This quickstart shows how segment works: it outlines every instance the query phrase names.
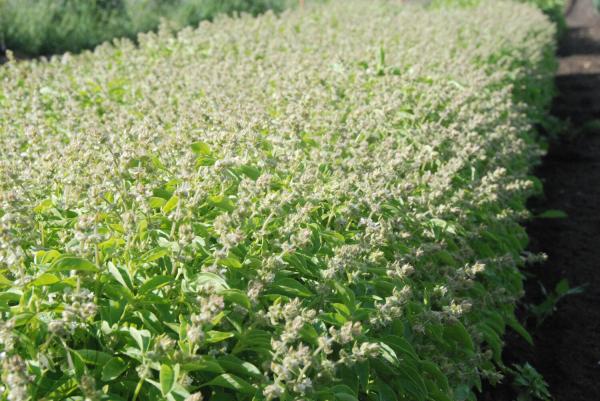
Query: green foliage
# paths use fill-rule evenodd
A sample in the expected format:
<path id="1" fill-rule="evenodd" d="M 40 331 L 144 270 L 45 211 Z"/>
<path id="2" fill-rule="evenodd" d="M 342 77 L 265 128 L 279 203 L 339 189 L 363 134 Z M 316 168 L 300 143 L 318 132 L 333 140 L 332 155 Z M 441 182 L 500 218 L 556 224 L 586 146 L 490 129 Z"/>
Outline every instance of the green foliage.
<path id="1" fill-rule="evenodd" d="M 590 120 L 585 122 L 581 128 L 580 129 L 580 133 L 588 135 L 597 135 L 600 131 L 600 119 L 592 119 Z"/>
<path id="2" fill-rule="evenodd" d="M 542 10 L 553 22 L 557 24 L 558 28 L 558 35 L 562 34 L 566 28 L 566 22 L 564 16 L 566 4 L 566 0 L 518 0 L 528 3 L 532 4 L 536 6 Z"/>
<path id="3" fill-rule="evenodd" d="M 532 366 L 528 362 L 523 365 L 514 365 L 514 369 L 510 371 L 514 376 L 513 386 L 517 392 L 517 401 L 551 401 L 552 398 L 549 392 L 548 385 L 543 378 L 543 376 Z"/>
<path id="4" fill-rule="evenodd" d="M 547 210 L 541 213 L 536 216 L 538 218 L 543 218 L 558 219 L 567 218 L 568 216 L 565 211 L 552 209 L 551 210 Z"/>
<path id="5" fill-rule="evenodd" d="M 502 336 L 509 326 L 531 341 L 513 313 L 523 288 L 520 270 L 528 237 L 519 223 L 526 214 L 525 199 L 538 188 L 529 171 L 541 154 L 532 128 L 542 117 L 552 94 L 555 28 L 538 9 L 513 2 L 484 2 L 476 7 L 437 12 L 404 6 L 395 1 L 338 0 L 321 7 L 275 15 L 224 17 L 173 33 L 168 29 L 97 47 L 95 51 L 28 62 L 7 62 L 0 72 L 0 400 L 65 400 L 358 401 L 472 401 L 483 379 L 497 377 L 502 358 Z"/>
<path id="6" fill-rule="evenodd" d="M 527 305 L 527 310 L 529 314 L 535 318 L 538 327 L 550 316 L 554 313 L 559 302 L 566 297 L 573 295 L 584 293 L 584 286 L 580 286 L 571 288 L 567 279 L 563 279 L 556 284 L 555 289 L 551 291 L 547 291 L 545 287 L 540 284 L 542 292 L 545 297 L 544 301 L 537 305 Z"/>
<path id="7" fill-rule="evenodd" d="M 61 53 L 66 51 L 75 52 L 91 48 L 105 41 L 120 37 L 135 38 L 138 32 L 145 32 L 157 29 L 162 19 L 168 22 L 172 27 L 179 28 L 189 25 L 196 25 L 203 20 L 209 20 L 222 13 L 247 12 L 255 15 L 268 10 L 282 11 L 290 0 L 115 0 L 1 0 L 0 9 L 0 44 L 11 50 L 28 55 L 45 55 Z"/>

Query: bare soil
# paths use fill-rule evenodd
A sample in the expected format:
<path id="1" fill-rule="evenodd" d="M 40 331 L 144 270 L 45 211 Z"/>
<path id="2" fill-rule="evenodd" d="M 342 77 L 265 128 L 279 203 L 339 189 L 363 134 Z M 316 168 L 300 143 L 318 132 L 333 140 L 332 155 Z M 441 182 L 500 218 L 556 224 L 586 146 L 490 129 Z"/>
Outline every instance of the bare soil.
<path id="1" fill-rule="evenodd" d="M 530 237 L 530 251 L 548 254 L 548 262 L 527 269 L 531 276 L 527 279 L 524 304 L 539 304 L 544 298 L 540 285 L 552 290 L 560 279 L 567 278 L 571 287 L 585 285 L 584 293 L 567 297 L 558 303 L 556 310 L 539 328 L 533 329 L 534 347 L 528 345 L 514 333 L 507 333 L 504 357 L 507 364 L 529 362 L 545 377 L 555 401 L 600 401 L 600 123 L 600 17 L 590 0 L 572 0 L 567 10 L 568 30 L 559 45 L 560 68 L 556 76 L 557 95 L 552 108 L 553 115 L 568 123 L 568 131 L 550 140 L 549 152 L 535 173 L 544 183 L 544 196 L 530 201 L 530 208 L 535 213 L 556 208 L 567 213 L 568 217 L 563 219 L 534 219 L 526 226 Z M 480 399 L 486 401 L 503 401 L 516 399 L 514 391 L 507 384 L 485 389 Z"/>

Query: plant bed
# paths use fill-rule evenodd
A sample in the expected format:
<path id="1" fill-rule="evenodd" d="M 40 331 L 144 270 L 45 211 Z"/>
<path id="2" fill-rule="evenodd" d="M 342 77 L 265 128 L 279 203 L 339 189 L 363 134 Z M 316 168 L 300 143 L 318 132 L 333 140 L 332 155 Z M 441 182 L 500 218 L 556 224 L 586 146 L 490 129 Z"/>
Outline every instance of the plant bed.
<path id="1" fill-rule="evenodd" d="M 139 47 L 126 39 L 78 56 L 53 57 L 49 62 L 6 63 L 0 70 L 0 298 L 3 396 L 16 399 L 253 400 L 472 400 L 483 379 L 497 379 L 504 333 L 508 325 L 528 337 L 513 315 L 516 301 L 522 294 L 522 267 L 527 237 L 519 222 L 528 216 L 524 201 L 539 189 L 528 173 L 541 154 L 532 126 L 543 116 L 552 95 L 555 27 L 534 7 L 508 2 L 487 2 L 474 9 L 429 11 L 389 2 L 338 1 L 316 9 L 235 19 L 224 17 L 175 34 L 166 29 L 139 37 Z"/>

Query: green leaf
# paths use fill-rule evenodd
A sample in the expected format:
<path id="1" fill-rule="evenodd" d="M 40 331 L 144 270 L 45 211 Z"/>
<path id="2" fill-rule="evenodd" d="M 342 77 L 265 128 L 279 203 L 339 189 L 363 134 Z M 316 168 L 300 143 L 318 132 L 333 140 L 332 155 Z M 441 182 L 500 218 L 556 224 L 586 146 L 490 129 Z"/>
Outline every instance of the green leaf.
<path id="1" fill-rule="evenodd" d="M 107 267 L 109 272 L 115 279 L 118 282 L 124 287 L 128 289 L 132 287 L 130 279 L 128 276 L 126 271 L 114 265 L 113 262 L 108 262 Z M 129 278 L 126 282 L 125 277 Z M 123 273 L 125 273 L 125 276 L 123 276 Z"/>
<path id="2" fill-rule="evenodd" d="M 191 144 L 191 146 L 192 152 L 198 155 L 205 155 L 207 156 L 211 154 L 210 148 L 206 143 L 198 141 Z"/>
<path id="3" fill-rule="evenodd" d="M 243 307 L 246 309 L 250 310 L 252 305 L 250 299 L 245 293 L 240 290 L 236 289 L 226 289 L 218 293 L 223 296 L 224 300 L 238 305 Z"/>
<path id="4" fill-rule="evenodd" d="M 212 330 L 211 330 L 207 332 L 208 336 L 206 340 L 209 343 L 217 343 L 223 341 L 232 337 L 234 337 L 234 333 L 230 332 L 224 332 Z"/>
<path id="5" fill-rule="evenodd" d="M 408 357 L 414 360 L 418 360 L 418 357 L 414 349 L 410 343 L 402 337 L 394 335 L 387 335 L 382 338 L 383 343 L 384 342 L 392 348 L 393 348 L 397 355 L 404 357 Z"/>
<path id="6" fill-rule="evenodd" d="M 448 390 L 443 391 L 439 388 L 437 386 L 434 382 L 427 380 L 426 383 L 428 389 L 429 395 L 428 393 L 429 397 L 428 400 L 437 401 L 454 401 L 453 399 L 449 397 L 448 392 Z"/>
<path id="7" fill-rule="evenodd" d="M 251 329 L 239 336 L 240 339 L 233 349 L 232 352 L 233 354 L 237 354 L 245 350 L 251 350 L 258 353 L 267 353 L 271 351 L 271 342 L 272 334 L 264 330 L 255 329 Z"/>
<path id="8" fill-rule="evenodd" d="M 149 202 L 150 207 L 154 209 L 159 209 L 163 207 L 165 205 L 166 201 L 164 198 L 158 197 L 150 197 Z"/>
<path id="9" fill-rule="evenodd" d="M 188 400 L 190 396 L 190 392 L 184 387 L 179 383 L 176 382 L 173 388 L 170 393 L 167 397 L 167 401 L 183 401 Z M 178 366 L 177 364 L 176 367 Z"/>
<path id="10" fill-rule="evenodd" d="M 397 401 L 397 398 L 395 393 L 391 387 L 381 380 L 377 379 L 375 384 L 376 384 L 378 398 L 376 399 L 379 401 Z"/>
<path id="11" fill-rule="evenodd" d="M 181 384 L 175 382 L 170 392 L 165 396 L 160 397 L 154 392 L 148 393 L 148 400 L 155 401 L 184 401 L 190 396 L 190 392 L 184 388 Z M 145 382 L 150 384 L 160 391 L 162 394 L 162 388 L 161 383 L 149 378 L 145 378 Z M 177 369 L 175 369 L 175 375 L 177 375 Z M 130 384 L 134 384 L 136 382 L 129 382 Z M 177 368 L 178 364 L 174 366 Z"/>
<path id="12" fill-rule="evenodd" d="M 333 303 L 331 304 L 338 312 L 346 317 L 350 317 L 351 313 L 347 306 L 345 304 L 337 303 Z"/>
<path id="13" fill-rule="evenodd" d="M 69 351 L 73 365 L 73 369 L 76 377 L 79 381 L 85 372 L 85 363 L 82 357 L 77 351 L 73 350 L 69 350 Z"/>
<path id="14" fill-rule="evenodd" d="M 194 280 L 198 286 L 202 286 L 206 284 L 210 284 L 214 286 L 218 290 L 222 290 L 230 288 L 225 280 L 225 279 L 218 275 L 214 273 L 208 272 L 201 272 L 194 277 Z"/>
<path id="15" fill-rule="evenodd" d="M 398 367 L 401 374 L 398 381 L 405 391 L 415 399 L 420 400 L 425 400 L 427 397 L 428 391 L 421 373 L 415 363 L 410 361 L 403 361 Z"/>
<path id="16" fill-rule="evenodd" d="M 42 263 L 51 263 L 53 262 L 61 256 L 61 254 L 59 251 L 55 250 L 50 250 L 46 252 L 42 258 Z"/>
<path id="17" fill-rule="evenodd" d="M 354 390 L 348 386 L 343 384 L 337 384 L 329 388 L 330 391 L 337 395 L 338 394 L 347 394 L 353 396 L 357 395 L 356 394 Z"/>
<path id="18" fill-rule="evenodd" d="M 447 377 L 446 377 L 435 363 L 428 361 L 423 360 L 419 362 L 419 371 L 426 373 L 433 379 L 438 387 L 446 393 L 449 389 L 449 385 Z"/>
<path id="19" fill-rule="evenodd" d="M 318 343 L 319 335 L 315 328 L 314 328 L 311 324 L 307 323 L 302 326 L 299 332 L 301 339 L 306 342 L 313 345 L 313 346 L 318 347 Z"/>
<path id="20" fill-rule="evenodd" d="M 336 400 L 345 401 L 358 401 L 358 399 L 356 396 L 346 393 L 335 393 L 335 396 Z"/>
<path id="21" fill-rule="evenodd" d="M 394 350 L 384 342 L 379 342 L 381 351 L 381 355 L 384 359 L 398 370 L 399 374 L 397 379 L 394 383 L 395 388 L 400 388 L 402 393 L 405 394 L 410 395 L 411 399 L 422 401 L 427 398 L 427 388 L 416 364 L 416 362 L 410 359 L 399 360 Z"/>
<path id="22" fill-rule="evenodd" d="M 37 213 L 42 213 L 46 211 L 54 206 L 52 199 L 45 199 L 45 200 L 38 204 L 33 210 Z"/>
<path id="23" fill-rule="evenodd" d="M 455 388 L 453 392 L 455 400 L 456 401 L 466 401 L 471 396 L 472 392 L 469 386 L 465 384 L 460 384 Z"/>
<path id="24" fill-rule="evenodd" d="M 177 205 L 179 201 L 179 197 L 175 195 L 173 195 L 164 205 L 162 208 L 163 212 L 166 214 L 173 210 Z"/>
<path id="25" fill-rule="evenodd" d="M 158 275 L 151 278 L 145 281 L 139 289 L 138 294 L 145 294 L 149 292 L 162 287 L 170 283 L 174 279 L 170 276 L 162 275 Z"/>
<path id="26" fill-rule="evenodd" d="M 236 357 L 232 355 L 225 355 L 217 359 L 218 363 L 222 366 L 225 371 L 246 377 L 261 377 L 261 371 L 254 365 L 248 362 Z"/>
<path id="27" fill-rule="evenodd" d="M 355 363 L 354 368 L 357 375 L 358 380 L 358 384 L 361 389 L 365 390 L 369 383 L 369 379 L 371 375 L 370 363 L 368 359 L 360 362 Z"/>
<path id="28" fill-rule="evenodd" d="M 157 247 L 147 252 L 143 255 L 142 254 L 141 260 L 146 263 L 148 263 L 154 261 L 163 257 L 169 254 L 169 249 L 164 247 Z"/>
<path id="29" fill-rule="evenodd" d="M 251 384 L 240 378 L 234 375 L 227 373 L 218 376 L 212 380 L 202 385 L 201 387 L 208 386 L 215 386 L 227 388 L 244 394 L 252 395 L 257 391 Z"/>
<path id="30" fill-rule="evenodd" d="M 198 156 L 195 164 L 197 168 L 198 167 L 205 166 L 210 166 L 214 165 L 217 159 L 213 157 L 207 156 Z"/>
<path id="31" fill-rule="evenodd" d="M 356 301 L 354 292 L 350 289 L 341 283 L 334 281 L 333 284 L 338 294 L 342 299 L 344 304 L 348 309 L 349 313 L 354 313 L 356 306 Z"/>
<path id="32" fill-rule="evenodd" d="M 111 360 L 111 356 L 107 353 L 100 351 L 88 349 L 80 349 L 76 350 L 86 364 L 91 364 L 95 365 L 104 366 Z"/>
<path id="33" fill-rule="evenodd" d="M 223 258 L 218 260 L 219 265 L 223 266 L 237 269 L 242 268 L 242 263 L 234 256 L 229 256 L 225 258 Z"/>
<path id="34" fill-rule="evenodd" d="M 446 265 L 455 267 L 457 265 L 456 261 L 452 255 L 447 251 L 446 250 L 442 250 L 435 253 L 435 255 L 436 259 L 441 263 L 446 264 Z"/>
<path id="35" fill-rule="evenodd" d="M 567 217 L 569 216 L 564 211 L 551 209 L 552 210 L 547 210 L 540 214 L 535 217 L 539 218 L 558 219 L 568 218 Z"/>
<path id="36" fill-rule="evenodd" d="M 36 315 L 33 313 L 29 312 L 25 312 L 23 313 L 16 314 L 13 316 L 13 320 L 15 327 L 19 327 L 27 324 L 34 319 Z"/>
<path id="37" fill-rule="evenodd" d="M 474 349 L 474 345 L 471 337 L 461 322 L 457 321 L 457 322 L 447 324 L 444 328 L 444 338 L 453 342 L 459 345 L 460 347 L 472 352 Z"/>
<path id="38" fill-rule="evenodd" d="M 333 325 L 340 326 L 346 323 L 348 320 L 344 315 L 337 313 L 323 313 L 318 316 L 325 322 Z"/>
<path id="39" fill-rule="evenodd" d="M 394 350 L 389 346 L 383 342 L 380 342 L 379 344 L 381 351 L 381 357 L 390 364 L 394 366 L 396 366 L 400 363 L 398 359 Z"/>
<path id="40" fill-rule="evenodd" d="M 151 335 L 148 330 L 139 330 L 133 327 L 123 328 L 122 330 L 129 333 L 132 338 L 138 346 L 139 350 L 143 352 L 147 350 L 149 346 Z"/>
<path id="41" fill-rule="evenodd" d="M 485 341 L 490 347 L 493 352 L 494 359 L 497 363 L 501 363 L 502 341 L 496 332 L 489 326 L 483 323 L 479 325 L 478 324 L 478 328 L 481 332 Z"/>
<path id="42" fill-rule="evenodd" d="M 174 370 L 170 365 L 162 364 L 160 368 L 160 383 L 162 395 L 165 396 L 171 392 L 175 383 L 176 379 Z"/>
<path id="43" fill-rule="evenodd" d="M 432 225 L 432 226 L 440 228 L 443 232 L 447 232 L 451 234 L 456 234 L 456 229 L 454 225 L 444 220 L 438 219 L 439 218 L 434 218 L 429 221 Z"/>
<path id="44" fill-rule="evenodd" d="M 122 358 L 118 357 L 112 357 L 102 369 L 101 376 L 102 381 L 106 382 L 114 380 L 120 376 L 127 368 L 127 364 Z"/>
<path id="45" fill-rule="evenodd" d="M 284 278 L 276 280 L 273 284 L 272 292 L 281 294 L 286 295 L 302 297 L 309 297 L 313 295 L 311 291 L 305 286 L 298 281 L 294 279 L 290 278 Z"/>
<path id="46" fill-rule="evenodd" d="M 249 165 L 243 165 L 239 167 L 240 172 L 241 172 L 245 175 L 254 180 L 257 180 L 258 178 L 261 174 L 260 170 L 256 167 Z"/>
<path id="47" fill-rule="evenodd" d="M 218 208 L 229 212 L 233 211 L 235 207 L 233 201 L 230 199 L 221 195 L 217 195 L 213 196 L 210 196 L 208 199 L 210 203 L 214 206 Z"/>
<path id="48" fill-rule="evenodd" d="M 215 373 L 219 374 L 226 372 L 213 356 L 198 356 L 195 360 L 186 363 L 182 365 L 182 369 L 187 372 L 197 371 Z"/>
<path id="49" fill-rule="evenodd" d="M 11 288 L 3 292 L 0 293 L 0 303 L 15 302 L 19 302 L 20 298 L 21 300 L 22 293 L 19 289 Z"/>
<path id="50" fill-rule="evenodd" d="M 521 335 L 521 337 L 525 339 L 530 345 L 533 345 L 533 339 L 529 333 L 518 321 L 514 316 L 510 316 L 507 320 L 507 324 L 516 332 Z"/>
<path id="51" fill-rule="evenodd" d="M 134 296 L 128 288 L 121 285 L 111 284 L 106 284 L 103 288 L 104 292 L 106 296 L 114 301 L 121 301 L 124 299 L 130 303 L 134 303 Z"/>
<path id="52" fill-rule="evenodd" d="M 12 286 L 12 282 L 6 278 L 3 274 L 0 274 L 0 286 Z"/>
<path id="53" fill-rule="evenodd" d="M 89 261 L 85 259 L 77 257 L 71 256 L 63 256 L 52 263 L 48 272 L 50 273 L 54 272 L 71 271 L 71 270 L 85 272 L 98 272 L 99 270 L 96 265 Z"/>
<path id="54" fill-rule="evenodd" d="M 35 286 L 46 286 L 51 285 L 57 283 L 61 281 L 60 278 L 55 275 L 51 273 L 44 273 L 30 283 L 30 285 Z"/>

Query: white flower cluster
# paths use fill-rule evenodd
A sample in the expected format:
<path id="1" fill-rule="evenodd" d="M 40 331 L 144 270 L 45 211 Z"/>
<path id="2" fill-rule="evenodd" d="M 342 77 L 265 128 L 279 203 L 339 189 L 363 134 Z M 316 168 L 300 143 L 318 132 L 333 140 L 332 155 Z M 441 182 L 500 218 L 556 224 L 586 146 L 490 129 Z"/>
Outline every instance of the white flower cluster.
<path id="1" fill-rule="evenodd" d="M 431 362 L 450 385 L 436 384 L 452 400 L 455 387 L 476 384 L 480 374 L 493 375 L 490 345 L 501 334 L 522 289 L 518 270 L 527 237 L 518 223 L 533 187 L 527 173 L 540 154 L 531 126 L 549 100 L 554 28 L 538 11 L 527 5 L 488 1 L 476 9 L 430 11 L 396 1 L 337 0 L 318 7 L 258 17 L 220 18 L 174 34 L 167 29 L 139 36 L 138 45 L 125 40 L 76 56 L 55 57 L 49 61 L 10 62 L 0 68 L 0 348 L 3 353 L 2 398 L 26 400 L 33 382 L 48 390 L 64 374 L 63 399 L 104 392 L 104 398 L 131 398 L 124 389 L 139 378 L 135 398 L 162 399 L 164 392 L 177 392 L 177 399 L 229 399 L 228 390 L 271 400 L 334 399 L 330 383 L 340 383 L 358 399 L 370 399 L 388 386 L 403 399 L 412 399 L 399 384 L 396 364 Z M 104 373 L 102 364 L 89 361 L 92 352 L 111 361 Z M 427 392 L 429 374 L 410 390 Z"/>

